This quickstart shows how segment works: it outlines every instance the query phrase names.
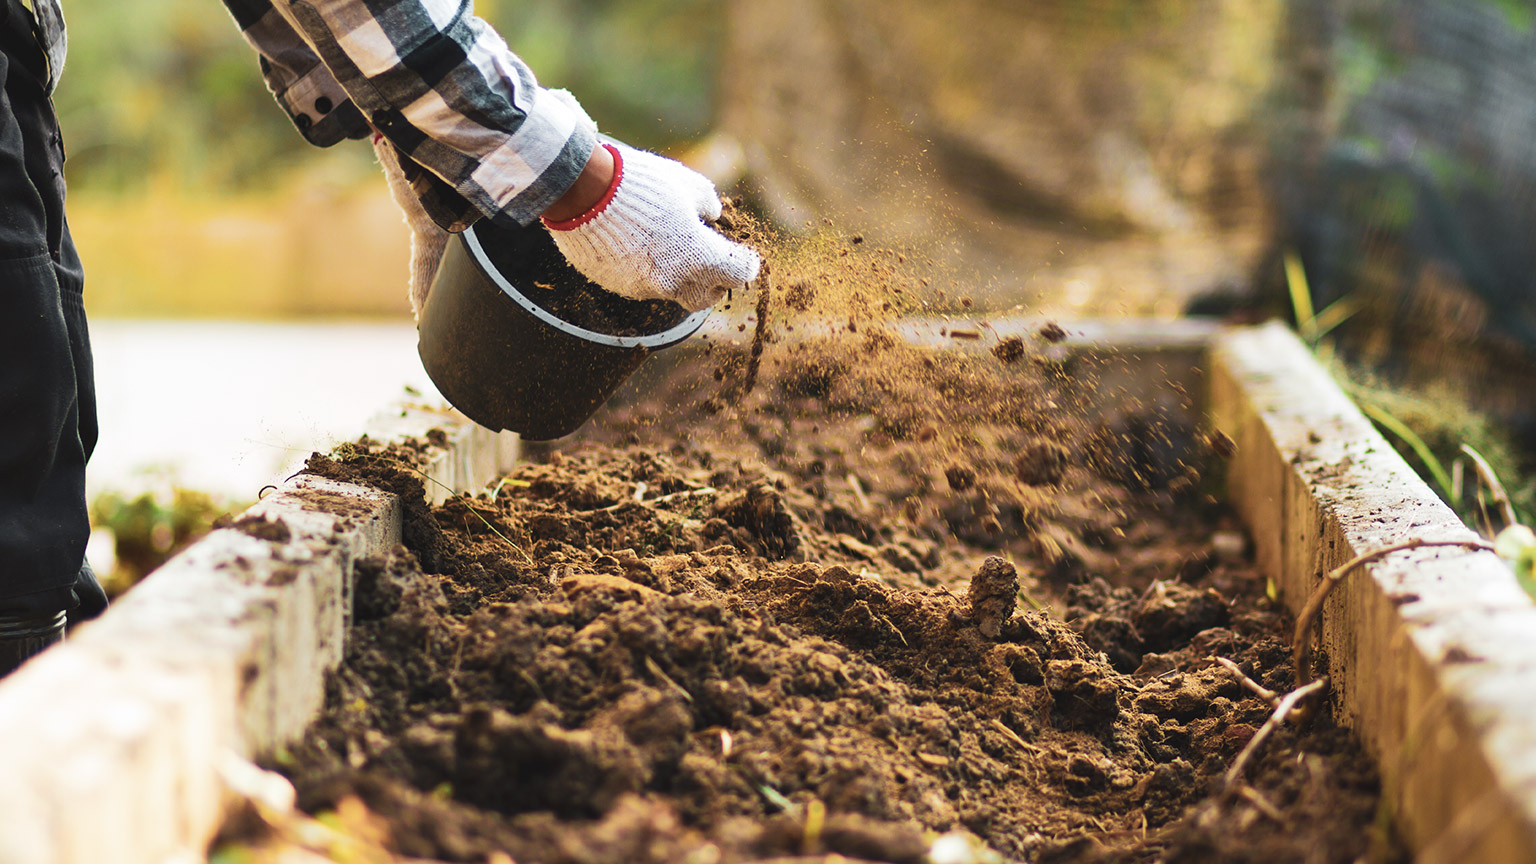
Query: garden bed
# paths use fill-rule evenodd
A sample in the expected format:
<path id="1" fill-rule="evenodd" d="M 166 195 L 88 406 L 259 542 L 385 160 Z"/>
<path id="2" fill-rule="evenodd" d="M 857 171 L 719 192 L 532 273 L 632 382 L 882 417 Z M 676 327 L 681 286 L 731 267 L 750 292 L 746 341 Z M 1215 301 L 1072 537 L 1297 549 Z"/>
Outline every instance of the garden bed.
<path id="1" fill-rule="evenodd" d="M 922 862 L 938 837 L 1008 861 L 1352 861 L 1371 850 L 1393 861 L 1393 842 L 1377 825 L 1379 789 L 1373 765 L 1353 738 L 1325 719 L 1302 732 L 1283 726 L 1239 777 L 1227 775 L 1274 709 L 1215 659 L 1220 656 L 1272 691 L 1293 688 L 1287 613 L 1268 596 L 1235 517 L 1212 496 L 1230 443 L 1200 427 L 1191 398 L 1170 391 L 1113 405 L 1093 396 L 1124 362 L 1057 351 L 1058 331 L 993 338 L 971 351 L 917 345 L 881 329 L 830 342 L 804 339 L 772 348 L 749 381 L 750 348 L 695 351 L 660 367 L 573 439 L 535 449 L 485 497 L 455 496 L 405 529 L 406 549 L 358 563 L 349 646 L 314 730 L 275 767 L 294 778 L 304 810 L 323 814 L 350 797 L 381 819 L 391 849 L 417 858 L 480 862 L 501 851 L 522 862 L 759 861 L 832 854 L 865 861 Z M 326 479 L 384 486 L 410 503 L 424 492 L 408 452 L 364 441 L 309 464 Z"/>
<path id="2" fill-rule="evenodd" d="M 1070 475 L 1040 512 L 1033 548 L 1008 547 L 1023 508 L 937 508 L 913 517 L 882 502 L 913 497 L 955 501 L 1020 467 L 964 448 L 928 462 L 926 487 L 899 488 L 921 472 L 872 473 L 854 458 L 926 443 L 859 420 L 860 449 L 800 458 L 819 437 L 802 429 L 766 436 L 739 422 L 741 449 L 699 465 L 698 434 L 642 463 L 632 455 L 660 442 L 644 411 L 622 401 L 593 451 L 536 452 L 518 469 L 508 443 L 440 412 L 397 409 L 372 440 L 413 439 L 429 499 L 499 488 L 493 501 L 457 498 L 433 519 L 398 496 L 309 474 L 290 479 L 246 515 L 288 527 L 288 540 L 254 522 L 218 531 L 149 578 L 103 619 L 0 684 L 0 858 L 10 862 L 161 861 L 202 851 L 239 802 L 265 798 L 240 758 L 255 755 L 296 774 L 310 806 L 339 802 L 338 821 L 378 840 L 378 816 L 401 799 L 463 831 L 463 852 L 564 837 L 563 854 L 602 856 L 602 842 L 662 824 L 658 839 L 747 859 L 773 849 L 780 858 L 871 834 L 884 852 L 910 850 L 913 826 L 956 828 L 1043 860 L 1244 853 L 1219 844 L 1236 837 L 1261 843 L 1314 818 L 1309 809 L 1335 799 L 1317 855 L 1377 842 L 1359 819 L 1368 806 L 1430 860 L 1526 861 L 1533 855 L 1533 737 L 1529 719 L 1531 606 L 1492 555 L 1441 549 L 1397 554 L 1356 574 L 1332 594 L 1312 632 L 1331 682 L 1325 711 L 1302 736 L 1284 726 L 1246 767 L 1236 797 L 1217 796 L 1246 731 L 1269 714 L 1202 658 L 1221 654 L 1277 691 L 1287 688 L 1284 616 L 1268 594 L 1299 610 L 1329 567 L 1393 541 L 1470 538 L 1280 327 L 1212 334 L 1211 330 L 1123 325 L 1050 346 L 1026 343 L 1045 370 L 1088 357 L 1096 388 L 1070 411 L 1089 432 L 1149 409 L 1198 434 L 1207 416 L 1238 445 L 1223 469 L 1173 473 L 1151 498 L 1075 499 Z M 716 697 L 682 657 L 646 652 L 622 679 L 659 718 L 689 716 L 680 756 L 675 731 L 629 734 L 635 704 L 568 704 L 556 670 L 574 668 L 559 629 L 629 607 L 636 625 L 689 620 L 672 606 L 709 611 L 744 641 L 779 634 L 786 652 L 744 657 L 727 639 L 719 663 L 763 666 L 790 702 L 757 716 L 700 714 Z M 509 671 L 505 703 L 453 714 L 453 692 L 413 691 L 396 720 L 360 705 L 357 744 L 335 717 L 336 694 L 389 670 L 342 671 L 331 683 L 331 713 L 296 747 L 326 701 L 326 670 L 382 646 L 436 590 L 448 607 L 421 622 L 454 644 L 496 655 L 511 639 L 457 625 L 504 608 L 520 616 L 544 605 L 557 617 L 524 654 L 553 714 Z M 601 815 L 489 800 L 448 777 L 427 789 L 420 762 L 393 758 L 408 742 L 378 737 L 389 722 L 404 730 L 466 729 L 466 753 L 496 754 L 563 729 L 571 766 L 623 763 L 617 795 Z M 997 552 L 1014 556 L 1031 597 L 1078 627 L 1050 623 L 1024 606 L 988 637 L 964 585 Z M 752 542 L 785 534 L 709 514 L 760 472 L 794 479 L 766 498 L 801 516 L 804 561 Z M 1220 594 L 1228 621 L 1184 649 L 1150 649 L 1145 626 L 1159 603 L 1194 610 L 1181 588 Z M 513 551 L 516 576 L 478 580 L 473 565 L 508 557 L 508 540 L 542 563 L 564 542 L 591 566 L 539 574 Z M 846 783 L 782 759 L 789 751 L 868 769 L 865 818 L 848 817 Z M 925 557 L 917 574 L 893 562 L 925 554 L 923 523 L 980 525 L 957 554 Z M 900 332 L 901 340 L 978 354 L 1035 330 L 996 323 L 988 338 Z M 751 400 L 726 390 L 746 368 L 707 357 L 703 400 L 721 396 L 716 418 Z M 657 790 L 711 764 L 725 772 L 716 797 L 657 799 Z M 471 577 L 440 563 L 427 575 L 411 524 L 436 526 Z M 580 519 L 611 552 L 536 536 L 543 516 Z M 1236 524 L 1205 496 L 1214 492 L 1241 512 L 1263 583 L 1231 541 Z M 1137 563 L 1139 536 L 1165 534 L 1192 556 L 1174 569 L 1172 552 Z M 1119 530 L 1077 530 L 1075 507 L 1123 515 Z M 405 822 L 395 825 L 396 843 L 447 842 Z M 1165 742 L 1135 757 L 1122 728 L 1152 741 L 1152 720 Z M 947 715 L 937 726 L 882 707 L 908 704 Z M 353 757 L 329 763 L 312 749 L 329 735 Z M 1381 767 L 1378 800 L 1352 735 Z M 964 665 L 912 664 L 925 645 Z M 666 537 L 710 542 L 698 552 L 665 551 Z M 1187 785 L 1156 779 L 1181 760 L 1190 766 Z M 1132 563 L 1125 575 L 1100 566 L 1105 549 Z M 1033 761 L 1032 746 L 1047 754 L 1022 785 L 1014 768 Z M 712 575 L 727 563 L 747 573 L 735 586 Z M 906 784 L 937 789 L 946 799 L 906 797 Z M 437 672 L 445 658 L 426 650 L 416 671 Z M 1144 466 L 1154 446 L 1118 451 Z M 1168 598 L 1134 588 L 1160 577 Z M 642 373 L 668 379 L 664 354 Z M 791 444 L 776 454 L 751 448 L 770 439 Z M 776 728 L 769 721 L 789 711 L 802 725 Z M 656 751 L 634 745 L 635 737 L 673 743 Z M 1101 699 L 1100 710 L 1080 711 L 1074 698 Z M 832 722 L 865 711 L 870 725 Z M 1300 847 L 1278 836 L 1275 855 Z M 336 457 L 370 460 L 354 447 Z M 1067 474 L 1094 469 L 1075 458 Z M 97 814 L 81 831 L 76 812 Z"/>

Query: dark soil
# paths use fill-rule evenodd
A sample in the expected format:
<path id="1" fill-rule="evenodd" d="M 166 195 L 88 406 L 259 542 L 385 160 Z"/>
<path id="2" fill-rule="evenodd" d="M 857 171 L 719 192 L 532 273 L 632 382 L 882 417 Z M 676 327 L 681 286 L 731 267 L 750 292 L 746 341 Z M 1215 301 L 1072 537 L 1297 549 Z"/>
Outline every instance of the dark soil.
<path id="1" fill-rule="evenodd" d="M 1286 620 L 1249 562 L 1231 559 L 1233 520 L 1206 494 L 1213 444 L 1162 416 L 1089 419 L 1075 397 L 1092 373 L 977 346 L 971 353 L 913 350 L 874 325 L 834 346 L 799 344 L 768 352 L 750 394 L 742 386 L 748 351 L 719 345 L 706 356 L 677 354 L 682 372 L 652 366 L 645 396 L 620 397 L 576 440 L 538 449 L 488 497 L 459 496 L 428 512 L 407 454 L 362 442 L 311 462 L 311 469 L 413 495 L 405 548 L 358 564 L 353 634 L 321 720 L 281 766 L 314 814 L 353 796 L 385 819 L 399 854 L 477 863 L 500 851 L 521 862 L 721 862 L 823 860 L 922 862 L 940 834 L 980 862 L 1350 862 L 1371 849 L 1401 858 L 1372 828 L 1378 808 L 1377 773 L 1350 736 L 1321 718 L 1306 732 L 1282 727 L 1247 771 L 1252 794 L 1222 797 L 1220 777 L 1272 710 L 1211 659 L 1226 656 L 1269 689 L 1292 687 Z"/>
<path id="2" fill-rule="evenodd" d="M 661 333 L 681 322 L 689 313 L 677 304 L 666 300 L 631 300 L 604 290 L 580 274 L 559 252 L 550 234 L 540 225 L 520 228 L 481 223 L 476 229 L 482 249 L 499 272 L 531 301 L 562 320 L 593 331 L 618 336 L 637 336 Z"/>
<path id="3" fill-rule="evenodd" d="M 291 529 L 281 519 L 270 519 L 264 516 L 256 516 L 252 515 L 239 518 L 232 523 L 233 527 L 253 537 L 279 543 L 288 543 L 292 536 Z"/>

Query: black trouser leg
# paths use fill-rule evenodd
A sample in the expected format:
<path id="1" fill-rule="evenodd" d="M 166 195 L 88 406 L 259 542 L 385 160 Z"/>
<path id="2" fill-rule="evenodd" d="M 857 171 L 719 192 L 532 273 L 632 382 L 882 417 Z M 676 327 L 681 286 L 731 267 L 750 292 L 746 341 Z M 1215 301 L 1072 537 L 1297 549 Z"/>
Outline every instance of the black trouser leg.
<path id="1" fill-rule="evenodd" d="M 9 674 L 27 660 L 62 640 L 66 623 L 66 613 L 58 612 L 51 616 L 33 616 L 26 618 L 0 619 L 0 677 Z"/>
<path id="2" fill-rule="evenodd" d="M 45 91 L 43 56 L 31 34 L 29 15 L 13 0 L 5 0 L 0 22 L 0 265 L 0 644 L 12 639 L 12 656 L 59 635 L 60 613 L 82 608 L 79 586 L 86 594 L 96 582 L 83 561 L 89 526 L 84 489 L 85 466 L 97 438 L 92 364 L 83 301 L 83 276 L 64 216 L 63 147 L 51 101 Z M 0 648 L 0 674 L 5 673 L 5 651 Z M 98 613 L 104 603 L 91 598 Z"/>

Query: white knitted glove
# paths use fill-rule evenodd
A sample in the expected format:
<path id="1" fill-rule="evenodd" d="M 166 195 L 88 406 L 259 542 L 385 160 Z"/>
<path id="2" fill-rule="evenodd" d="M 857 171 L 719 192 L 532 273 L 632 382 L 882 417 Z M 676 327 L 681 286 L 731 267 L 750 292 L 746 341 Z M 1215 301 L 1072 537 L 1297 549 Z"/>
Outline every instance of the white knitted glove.
<path id="1" fill-rule="evenodd" d="M 695 312 L 716 304 L 729 290 L 742 287 L 757 277 L 761 261 L 756 251 L 731 241 L 705 223 L 719 219 L 723 204 L 709 179 L 676 161 L 622 144 L 605 144 L 615 156 L 615 182 L 602 202 L 582 216 L 560 223 L 546 222 L 559 249 L 576 269 L 603 288 L 631 299 L 667 299 Z"/>

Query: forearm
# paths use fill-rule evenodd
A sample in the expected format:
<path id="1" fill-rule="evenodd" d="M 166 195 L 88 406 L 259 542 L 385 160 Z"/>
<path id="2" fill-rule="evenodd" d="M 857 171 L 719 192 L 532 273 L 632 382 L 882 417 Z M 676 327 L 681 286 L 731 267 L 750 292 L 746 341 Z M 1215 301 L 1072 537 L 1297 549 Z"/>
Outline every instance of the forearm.
<path id="1" fill-rule="evenodd" d="M 595 149 L 576 180 L 565 193 L 543 212 L 543 218 L 551 222 L 561 222 L 579 217 L 593 208 L 608 192 L 615 179 L 615 166 L 613 158 L 607 148 L 600 146 Z"/>
<path id="2" fill-rule="evenodd" d="M 248 38 L 271 62 L 276 40 L 251 38 L 278 30 L 273 20 L 285 21 L 304 49 L 313 54 L 365 119 L 406 156 L 438 178 L 426 186 L 428 210 L 441 225 L 456 230 L 481 215 L 529 223 L 566 194 L 593 156 L 597 138 L 590 122 L 539 86 L 531 73 L 489 26 L 452 0 L 414 0 L 390 8 L 387 32 L 364 0 L 275 0 L 270 7 L 279 19 L 257 18 L 266 26 L 248 25 L 254 5 L 266 0 L 226 0 Z M 304 130 L 292 101 L 302 113 L 304 100 L 278 97 Z"/>

